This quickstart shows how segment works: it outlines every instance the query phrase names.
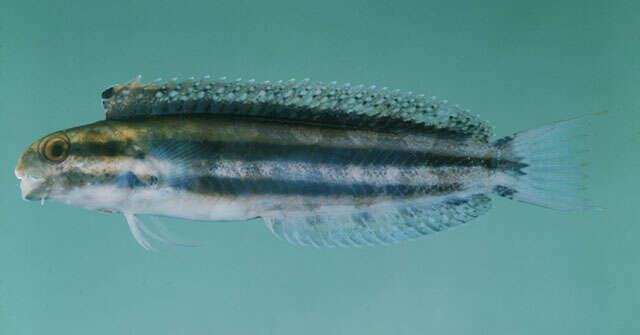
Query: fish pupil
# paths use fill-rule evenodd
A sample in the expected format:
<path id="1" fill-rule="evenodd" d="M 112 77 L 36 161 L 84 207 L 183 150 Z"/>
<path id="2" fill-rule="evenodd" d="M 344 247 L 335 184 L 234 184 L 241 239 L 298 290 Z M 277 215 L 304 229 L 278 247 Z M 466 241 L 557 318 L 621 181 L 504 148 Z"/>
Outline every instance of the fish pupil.
<path id="1" fill-rule="evenodd" d="M 53 145 L 51 149 L 51 155 L 54 157 L 59 157 L 63 155 L 64 149 L 63 145 L 59 143 L 57 143 Z"/>

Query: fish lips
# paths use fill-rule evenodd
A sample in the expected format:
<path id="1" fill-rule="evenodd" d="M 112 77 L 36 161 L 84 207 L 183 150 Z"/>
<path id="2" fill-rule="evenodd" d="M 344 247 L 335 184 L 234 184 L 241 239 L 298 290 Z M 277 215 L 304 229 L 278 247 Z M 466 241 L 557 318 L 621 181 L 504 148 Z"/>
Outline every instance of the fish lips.
<path id="1" fill-rule="evenodd" d="M 46 179 L 38 177 L 32 176 L 26 176 L 22 177 L 18 177 L 20 180 L 20 186 L 22 193 L 22 198 L 25 200 L 39 200 L 46 199 L 48 195 L 48 191 L 50 187 L 50 183 Z"/>

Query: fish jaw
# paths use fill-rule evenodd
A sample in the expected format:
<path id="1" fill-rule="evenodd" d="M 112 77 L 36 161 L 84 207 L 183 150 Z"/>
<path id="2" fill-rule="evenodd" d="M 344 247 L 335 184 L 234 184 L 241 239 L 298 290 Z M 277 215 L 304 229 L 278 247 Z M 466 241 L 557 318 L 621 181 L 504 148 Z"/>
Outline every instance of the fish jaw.
<path id="1" fill-rule="evenodd" d="M 34 144 L 23 153 L 19 159 L 14 172 L 16 176 L 20 181 L 20 185 L 22 197 L 25 200 L 42 200 L 47 198 L 49 188 L 51 184 L 46 178 L 42 177 L 43 173 L 33 166 L 38 166 L 38 164 L 34 164 L 37 157 L 37 152 Z"/>
<path id="2" fill-rule="evenodd" d="M 47 198 L 48 188 L 49 184 L 46 179 L 36 177 L 32 176 L 26 176 L 20 180 L 20 186 L 22 194 L 22 198 L 29 201 L 38 200 L 43 200 Z"/>

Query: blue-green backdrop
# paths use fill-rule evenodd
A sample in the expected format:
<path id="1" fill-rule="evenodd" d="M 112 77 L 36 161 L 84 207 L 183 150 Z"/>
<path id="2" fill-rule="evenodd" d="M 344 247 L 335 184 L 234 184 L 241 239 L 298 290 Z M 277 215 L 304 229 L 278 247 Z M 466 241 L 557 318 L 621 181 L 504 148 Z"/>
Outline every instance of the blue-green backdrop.
<path id="1" fill-rule="evenodd" d="M 3 0 L 0 6 L 0 258 L 0 334 L 556 334 L 640 334 L 640 250 L 638 217 L 640 108 L 640 4 L 636 1 L 402 1 L 243 1 L 177 1 L 155 0 L 65 1 Z M 19 154 L 42 134 L 103 119 L 99 93 L 110 85 L 134 79 L 139 73 L 146 79 L 210 75 L 271 80 L 308 77 L 316 80 L 374 84 L 448 98 L 490 120 L 499 136 L 561 119 L 607 110 L 611 113 L 594 121 L 588 193 L 605 211 L 579 213 L 558 212 L 497 198 L 493 210 L 468 227 L 391 247 L 333 250 L 295 248 L 274 238 L 261 222 L 208 224 L 168 219 L 167 224 L 176 235 L 203 243 L 199 248 L 174 248 L 158 254 L 146 252 L 133 241 L 122 216 L 101 214 L 54 203 L 23 202 L 13 170 Z"/>

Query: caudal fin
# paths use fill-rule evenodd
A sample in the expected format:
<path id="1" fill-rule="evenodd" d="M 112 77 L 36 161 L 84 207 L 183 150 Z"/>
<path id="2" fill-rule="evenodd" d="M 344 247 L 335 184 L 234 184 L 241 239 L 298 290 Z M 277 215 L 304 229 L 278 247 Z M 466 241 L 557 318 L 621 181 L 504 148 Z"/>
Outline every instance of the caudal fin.
<path id="1" fill-rule="evenodd" d="M 497 141 L 493 144 L 500 149 L 498 162 L 499 166 L 513 176 L 512 181 L 495 188 L 497 193 L 508 198 L 549 208 L 560 210 L 596 209 L 584 196 L 585 182 L 585 176 L 582 170 L 586 163 L 585 154 L 588 148 L 585 142 L 590 117 L 583 117 L 569 120 L 557 122 L 526 131 L 520 132 Z"/>

